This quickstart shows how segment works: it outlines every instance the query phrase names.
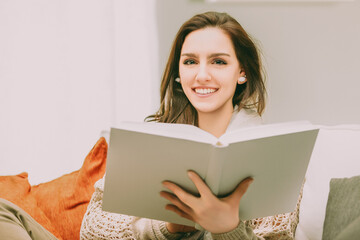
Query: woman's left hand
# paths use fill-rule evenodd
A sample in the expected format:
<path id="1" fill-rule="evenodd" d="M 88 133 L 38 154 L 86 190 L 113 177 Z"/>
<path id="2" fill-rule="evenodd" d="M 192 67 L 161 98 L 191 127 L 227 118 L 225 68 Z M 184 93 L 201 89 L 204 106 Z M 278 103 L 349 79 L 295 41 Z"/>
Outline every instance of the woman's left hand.
<path id="1" fill-rule="evenodd" d="M 169 189 L 172 193 L 163 191 L 159 194 L 173 204 L 166 205 L 166 209 L 170 210 L 185 218 L 195 222 L 211 233 L 223 233 L 231 231 L 237 227 L 240 221 L 239 216 L 239 202 L 253 180 L 252 178 L 247 178 L 243 180 L 229 196 L 222 198 L 217 198 L 211 191 L 201 178 L 193 171 L 189 171 L 188 175 L 197 188 L 201 197 L 197 197 L 185 191 L 177 185 L 168 181 L 163 182 L 163 186 Z"/>

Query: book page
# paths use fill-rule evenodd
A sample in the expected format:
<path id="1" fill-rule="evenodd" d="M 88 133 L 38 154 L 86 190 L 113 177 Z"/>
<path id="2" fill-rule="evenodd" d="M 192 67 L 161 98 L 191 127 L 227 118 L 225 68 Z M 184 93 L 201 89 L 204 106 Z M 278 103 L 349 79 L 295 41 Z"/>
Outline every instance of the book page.
<path id="1" fill-rule="evenodd" d="M 258 126 L 255 126 L 247 128 L 241 128 L 234 131 L 227 132 L 218 140 L 226 146 L 229 144 L 237 142 L 255 139 L 285 134 L 303 131 L 317 129 L 317 127 L 309 122 L 305 121 L 298 121 L 294 122 L 288 122 L 282 123 L 266 124 Z"/>
<path id="2" fill-rule="evenodd" d="M 223 158 L 222 173 L 219 194 L 224 195 L 232 191 L 241 181 L 247 177 L 253 177 L 254 181 L 251 185 L 240 202 L 240 219 L 247 220 L 260 217 L 272 216 L 277 214 L 290 212 L 294 211 L 307 168 L 318 133 L 318 129 L 293 133 L 239 142 L 231 144 L 226 148 L 219 148 L 223 153 Z"/>
<path id="3" fill-rule="evenodd" d="M 211 134 L 195 126 L 187 124 L 172 124 L 168 123 L 146 122 L 123 122 L 116 127 L 119 129 L 129 130 L 132 131 L 139 132 L 161 136 L 169 137 L 194 141 L 212 144 L 216 143 L 217 138 Z"/>

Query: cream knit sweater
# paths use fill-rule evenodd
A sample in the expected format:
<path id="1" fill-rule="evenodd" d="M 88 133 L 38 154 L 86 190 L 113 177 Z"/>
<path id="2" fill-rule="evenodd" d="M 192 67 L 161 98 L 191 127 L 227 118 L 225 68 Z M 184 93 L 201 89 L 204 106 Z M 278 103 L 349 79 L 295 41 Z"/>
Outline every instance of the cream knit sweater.
<path id="1" fill-rule="evenodd" d="M 299 202 L 296 210 L 291 213 L 253 220 L 245 222 L 241 222 L 237 228 L 230 232 L 222 234 L 212 234 L 205 231 L 201 231 L 185 234 L 180 233 L 176 234 L 172 234 L 167 230 L 164 222 L 118 214 L 102 211 L 102 201 L 104 185 L 104 179 L 100 179 L 95 185 L 95 191 L 89 204 L 83 219 L 80 234 L 80 240 L 105 240 L 122 239 L 126 240 L 143 239 L 156 239 L 161 240 L 184 239 L 222 240 L 257 239 L 275 239 L 279 240 L 286 239 L 293 239 L 296 226 L 298 222 L 298 210 Z M 247 127 L 261 124 L 261 119 L 253 110 L 243 110 L 234 113 L 227 131 L 242 127 Z M 126 197 L 126 192 L 123 196 Z"/>

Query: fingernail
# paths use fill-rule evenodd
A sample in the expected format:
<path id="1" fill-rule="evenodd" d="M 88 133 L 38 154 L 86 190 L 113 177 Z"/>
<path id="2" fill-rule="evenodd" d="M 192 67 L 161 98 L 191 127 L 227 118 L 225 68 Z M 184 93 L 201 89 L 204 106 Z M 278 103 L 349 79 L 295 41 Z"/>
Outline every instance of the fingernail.
<path id="1" fill-rule="evenodd" d="M 254 180 L 252 177 L 249 181 L 250 185 L 251 184 L 255 181 Z"/>

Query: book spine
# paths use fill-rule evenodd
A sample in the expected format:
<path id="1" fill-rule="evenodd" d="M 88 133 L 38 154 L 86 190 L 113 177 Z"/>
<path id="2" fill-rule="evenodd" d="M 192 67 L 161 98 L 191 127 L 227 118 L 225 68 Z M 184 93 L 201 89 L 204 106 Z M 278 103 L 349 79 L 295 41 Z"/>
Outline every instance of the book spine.
<path id="1" fill-rule="evenodd" d="M 207 167 L 207 172 L 204 180 L 213 193 L 214 195 L 218 195 L 219 191 L 220 182 L 222 171 L 223 160 L 221 156 L 222 148 L 217 147 L 213 146 L 210 151 L 211 151 L 208 168 Z"/>

